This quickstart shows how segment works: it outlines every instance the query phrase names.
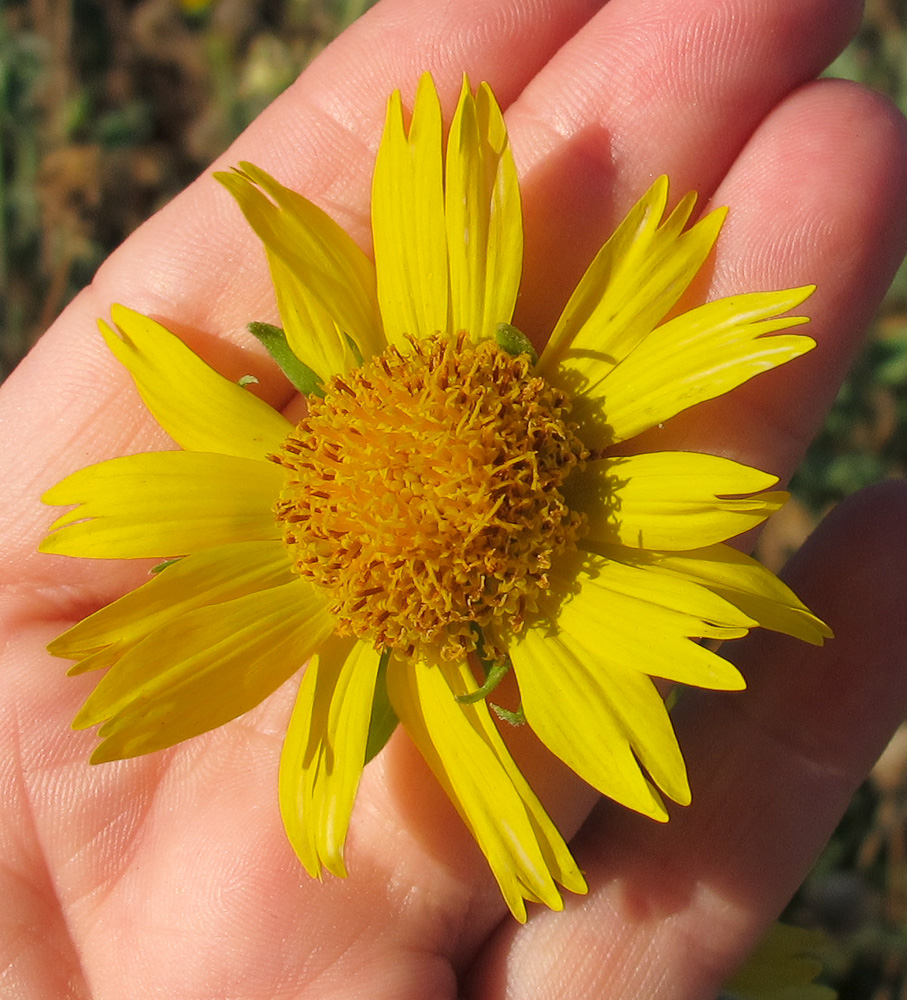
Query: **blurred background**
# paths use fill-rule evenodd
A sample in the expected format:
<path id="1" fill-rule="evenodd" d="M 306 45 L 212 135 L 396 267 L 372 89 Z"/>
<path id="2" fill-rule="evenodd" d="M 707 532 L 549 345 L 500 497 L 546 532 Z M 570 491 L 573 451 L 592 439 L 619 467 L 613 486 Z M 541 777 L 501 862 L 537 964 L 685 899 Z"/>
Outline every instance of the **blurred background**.
<path id="1" fill-rule="evenodd" d="M 0 377 L 1 381 L 112 249 L 142 221 L 197 176 L 336 34 L 372 4 L 373 0 L 0 0 Z M 901 732 L 856 798 L 830 844 L 788 910 L 790 920 L 829 932 L 826 981 L 840 989 L 843 1000 L 907 1000 L 907 730 Z M 827 422 L 792 484 L 794 500 L 771 522 L 760 543 L 760 557 L 775 570 L 798 547 L 819 518 L 842 497 L 872 482 L 907 472 L 907 268 L 902 268 Z M 869 0 L 860 35 L 828 72 L 884 91 L 907 113 L 907 0 Z"/>

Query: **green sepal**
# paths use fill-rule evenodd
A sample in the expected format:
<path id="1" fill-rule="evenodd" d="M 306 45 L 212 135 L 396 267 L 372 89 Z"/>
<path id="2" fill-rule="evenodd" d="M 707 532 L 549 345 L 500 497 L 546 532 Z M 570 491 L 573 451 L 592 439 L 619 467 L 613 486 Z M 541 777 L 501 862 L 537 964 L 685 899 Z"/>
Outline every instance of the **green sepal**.
<path id="1" fill-rule="evenodd" d="M 170 566 L 178 562 L 185 557 L 181 556 L 168 559 L 152 567 L 149 572 L 153 575 L 156 575 L 168 568 Z"/>
<path id="2" fill-rule="evenodd" d="M 491 660 L 485 655 L 484 636 L 480 626 L 473 621 L 472 629 L 476 639 L 475 654 L 482 667 L 484 679 L 484 683 L 475 691 L 468 694 L 456 696 L 456 700 L 461 703 L 470 704 L 480 701 L 493 691 L 512 667 L 508 658 L 503 661 Z"/>
<path id="3" fill-rule="evenodd" d="M 380 657 L 370 718 L 364 764 L 370 761 L 386 746 L 398 723 L 398 719 L 389 699 L 386 682 L 386 675 L 390 652 L 386 649 Z"/>
<path id="4" fill-rule="evenodd" d="M 501 720 L 506 722 L 513 726 L 520 726 L 526 724 L 526 719 L 522 704 L 520 704 L 517 710 L 513 712 L 493 703 L 489 703 L 494 712 Z"/>
<path id="5" fill-rule="evenodd" d="M 313 394 L 320 397 L 325 395 L 322 385 L 322 379 L 310 368 L 298 359 L 289 346 L 284 331 L 280 328 L 271 324 L 260 322 L 250 322 L 247 327 L 250 333 L 260 341 L 294 387 L 304 395 Z"/>
<path id="6" fill-rule="evenodd" d="M 494 662 L 486 671 L 485 682 L 476 690 L 468 694 L 456 696 L 456 700 L 461 703 L 471 704 L 481 700 L 494 691 L 510 668 L 509 662 Z"/>
<path id="7" fill-rule="evenodd" d="M 360 366 L 365 362 L 361 351 L 355 340 L 348 334 L 343 334 L 351 351 L 356 361 L 356 365 Z"/>
<path id="8" fill-rule="evenodd" d="M 515 356 L 526 353 L 534 366 L 538 360 L 538 355 L 530 340 L 520 330 L 508 323 L 502 323 L 497 324 L 495 337 L 497 345 L 506 352 Z"/>

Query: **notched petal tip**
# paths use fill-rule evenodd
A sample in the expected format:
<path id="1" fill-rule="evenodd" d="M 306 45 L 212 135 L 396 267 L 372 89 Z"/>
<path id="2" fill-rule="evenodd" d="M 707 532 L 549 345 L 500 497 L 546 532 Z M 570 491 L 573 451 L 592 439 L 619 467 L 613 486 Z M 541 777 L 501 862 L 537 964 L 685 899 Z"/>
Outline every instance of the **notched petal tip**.
<path id="1" fill-rule="evenodd" d="M 640 199 L 639 203 L 655 208 L 659 217 L 663 214 L 668 201 L 670 182 L 667 174 L 658 175 Z M 687 195 L 695 201 L 696 197 L 695 191 Z"/>
<path id="2" fill-rule="evenodd" d="M 112 762 L 118 760 L 126 759 L 102 743 L 90 756 L 89 761 L 90 765 L 95 765 Z M 73 729 L 81 728 L 73 725 Z"/>
<path id="3" fill-rule="evenodd" d="M 110 316 L 122 337 L 126 335 L 126 328 L 132 321 L 150 323 L 156 326 L 161 326 L 156 322 L 138 311 L 127 306 L 119 302 L 113 302 L 110 306 Z M 105 325 L 102 319 L 98 319 L 99 325 Z"/>
<path id="4" fill-rule="evenodd" d="M 216 179 L 227 188 L 265 248 L 283 328 L 293 352 L 299 360 L 324 378 L 356 366 L 355 354 L 348 348 L 348 337 L 353 339 L 366 357 L 381 351 L 385 341 L 379 323 L 374 265 L 336 221 L 307 198 L 279 182 L 266 171 L 245 160 L 228 172 L 217 172 Z"/>
<path id="5" fill-rule="evenodd" d="M 823 646 L 826 640 L 835 638 L 835 634 L 832 628 L 820 618 L 807 610 L 801 610 L 800 615 L 801 630 L 797 633 L 789 632 L 795 637 L 812 645 Z"/>
<path id="6" fill-rule="evenodd" d="M 75 731 L 79 731 L 86 730 L 107 720 L 104 713 L 98 714 L 86 702 L 80 709 L 70 723 L 71 728 Z M 95 759 L 101 748 L 99 747 L 94 752 L 91 759 L 91 763 L 98 763 Z"/>
<path id="7" fill-rule="evenodd" d="M 279 412 L 215 370 L 163 325 L 145 315 L 115 302 L 110 309 L 113 327 L 98 319 L 99 330 L 112 353 L 131 375 L 142 398 L 153 418 L 186 451 L 205 451 L 263 459 L 266 454 L 277 450 L 291 425 Z"/>

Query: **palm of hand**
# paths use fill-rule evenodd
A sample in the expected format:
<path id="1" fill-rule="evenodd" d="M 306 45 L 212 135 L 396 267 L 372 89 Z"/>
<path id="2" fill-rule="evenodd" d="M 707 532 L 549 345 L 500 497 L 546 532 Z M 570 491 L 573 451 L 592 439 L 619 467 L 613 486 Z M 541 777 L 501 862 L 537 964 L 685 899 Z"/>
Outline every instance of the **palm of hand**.
<path id="1" fill-rule="evenodd" d="M 276 806 L 276 765 L 293 691 L 287 689 L 224 729 L 146 759 L 88 768 L 92 734 L 72 734 L 67 726 L 93 680 L 65 680 L 43 647 L 65 624 L 140 582 L 145 568 L 74 563 L 33 553 L 50 516 L 36 502 L 42 490 L 73 468 L 121 452 L 167 446 L 92 330 L 113 299 L 177 322 L 186 339 L 228 375 L 245 375 L 251 359 L 212 332 L 237 329 L 270 309 L 264 264 L 225 197 L 206 176 L 115 255 L 4 389 L 2 417 L 20 426 L 0 444 L 8 476 L 0 509 L 10 512 L 3 559 L 4 695 L 3 959 L 9 995 L 179 998 L 513 996 L 698 996 L 718 984 L 781 906 L 901 712 L 906 690 L 895 669 L 904 631 L 886 612 L 905 572 L 892 555 L 906 534 L 903 491 L 881 490 L 840 515 L 798 563 L 798 587 L 839 636 L 822 654 L 769 635 L 741 642 L 736 658 L 752 685 L 746 696 L 690 699 L 677 718 L 694 788 L 694 805 L 664 828 L 600 803 L 519 732 L 515 753 L 573 846 L 590 879 L 590 896 L 569 901 L 566 914 L 537 913 L 525 929 L 511 924 L 482 859 L 417 754 L 400 734 L 366 773 L 352 824 L 348 881 L 310 882 L 287 845 Z M 524 183 L 528 254 L 519 325 L 542 337 L 589 256 L 653 174 L 668 171 L 676 194 L 692 186 L 733 208 L 708 294 L 815 281 L 821 289 L 809 307 L 820 349 L 790 368 L 671 422 L 658 445 L 721 453 L 784 474 L 802 451 L 904 246 L 905 129 L 890 110 L 857 89 L 815 83 L 790 93 L 820 70 L 844 41 L 856 4 L 814 0 L 768 12 L 745 0 L 723 6 L 668 0 L 643 16 L 640 0 L 599 6 L 574 0 L 534 9 L 488 0 L 469 13 L 429 0 L 418 13 L 403 0 L 386 0 L 316 64 L 232 149 L 224 162 L 289 163 L 289 178 L 365 241 L 368 175 L 386 92 L 411 89 L 426 61 L 451 101 L 463 69 L 491 81 L 505 106 Z M 283 385 L 259 358 L 261 390 L 275 406 L 288 402 Z M 472 30 L 498 12 L 511 36 L 509 55 L 496 35 Z M 840 141 L 857 122 L 864 138 L 857 149 Z M 689 60 L 691 37 L 703 39 L 702 59 Z M 847 669 L 856 656 L 867 665 L 856 678 Z"/>

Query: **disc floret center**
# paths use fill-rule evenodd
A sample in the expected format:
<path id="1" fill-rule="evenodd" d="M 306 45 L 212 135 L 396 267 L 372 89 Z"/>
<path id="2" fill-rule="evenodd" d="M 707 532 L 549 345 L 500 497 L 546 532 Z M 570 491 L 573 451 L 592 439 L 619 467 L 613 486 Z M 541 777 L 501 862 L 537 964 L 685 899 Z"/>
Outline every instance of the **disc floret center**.
<path id="1" fill-rule="evenodd" d="M 552 557 L 575 544 L 583 530 L 584 516 L 569 509 L 559 487 L 589 455 L 569 421 L 568 397 L 532 372 L 528 355 L 511 355 L 489 340 L 473 347 L 461 337 L 438 336 L 414 342 L 409 352 L 391 347 L 354 370 L 327 382 L 324 398 L 310 397 L 309 412 L 288 437 L 277 460 L 286 468 L 286 482 L 276 509 L 296 572 L 329 592 L 338 632 L 374 642 L 377 648 L 413 653 L 431 648 L 452 659 L 476 648 L 474 623 L 482 629 L 486 657 L 504 658 L 507 635 L 520 631 L 547 586 Z"/>

